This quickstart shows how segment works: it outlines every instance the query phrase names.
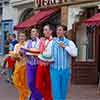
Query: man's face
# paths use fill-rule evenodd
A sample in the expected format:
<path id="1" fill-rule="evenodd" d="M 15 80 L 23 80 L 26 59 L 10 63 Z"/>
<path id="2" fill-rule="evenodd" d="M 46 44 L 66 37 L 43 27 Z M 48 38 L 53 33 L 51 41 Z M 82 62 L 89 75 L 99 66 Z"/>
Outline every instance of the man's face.
<path id="1" fill-rule="evenodd" d="M 11 34 L 10 36 L 10 40 L 13 40 L 13 36 Z"/>
<path id="2" fill-rule="evenodd" d="M 36 29 L 32 29 L 31 32 L 31 37 L 32 39 L 36 37 L 37 35 L 37 30 Z"/>
<path id="3" fill-rule="evenodd" d="M 49 38 L 50 37 L 52 32 L 49 26 L 44 26 L 43 31 L 43 32 L 45 36 L 45 37 Z"/>
<path id="4" fill-rule="evenodd" d="M 19 41 L 24 42 L 26 39 L 26 37 L 24 33 L 20 33 L 19 36 Z"/>
<path id="5" fill-rule="evenodd" d="M 56 32 L 57 36 L 57 37 L 61 37 L 64 36 L 65 31 L 64 31 L 62 26 L 60 26 L 58 27 L 57 28 Z"/>

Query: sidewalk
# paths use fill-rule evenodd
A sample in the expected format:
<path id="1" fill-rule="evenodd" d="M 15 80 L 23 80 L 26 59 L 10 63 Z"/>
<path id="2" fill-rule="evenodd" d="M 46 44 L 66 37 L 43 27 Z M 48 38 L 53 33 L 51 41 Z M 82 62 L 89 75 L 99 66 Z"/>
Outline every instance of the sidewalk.
<path id="1" fill-rule="evenodd" d="M 68 98 L 67 100 L 100 100 L 100 93 L 97 93 L 97 86 L 95 85 L 72 85 L 70 88 Z M 18 96 L 18 94 L 14 87 L 13 86 L 11 90 L 10 90 L 11 86 L 9 89 L 9 85 L 4 82 L 3 81 L 0 77 L 0 96 L 4 97 L 1 99 L 4 100 L 17 100 Z M 0 55 L 0 63 L 2 63 L 2 58 Z M 7 93 L 10 91 L 11 93 L 12 94 Z M 14 95 L 13 93 L 14 91 Z M 7 99 L 8 98 L 10 99 Z"/>
<path id="2" fill-rule="evenodd" d="M 3 58 L 0 54 L 0 70 L 3 64 Z"/>
<path id="3" fill-rule="evenodd" d="M 97 94 L 96 91 L 96 86 L 92 86 L 88 85 L 87 87 L 87 85 L 85 86 L 81 85 L 83 86 L 79 85 L 73 85 L 71 88 L 68 98 L 68 99 L 65 100 L 100 100 L 100 94 Z M 3 100 L 18 100 L 18 91 L 12 86 L 6 83 L 2 80 L 0 80 L 0 95 L 1 99 L 0 100 L 2 99 Z"/>
<path id="4" fill-rule="evenodd" d="M 68 100 L 100 100 L 100 93 L 97 93 L 97 86 L 96 85 L 92 86 L 94 85 L 72 85 L 69 92 Z"/>
<path id="5" fill-rule="evenodd" d="M 3 80 L 5 79 L 2 79 L 1 75 L 0 77 L 0 100 L 18 100 L 18 92 L 15 87 L 8 83 Z"/>

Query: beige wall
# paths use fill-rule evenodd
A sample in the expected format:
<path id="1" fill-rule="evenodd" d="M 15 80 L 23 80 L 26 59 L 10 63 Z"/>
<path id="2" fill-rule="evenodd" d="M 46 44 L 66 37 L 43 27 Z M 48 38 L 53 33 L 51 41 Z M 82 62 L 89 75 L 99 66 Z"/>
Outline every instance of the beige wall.
<path id="1" fill-rule="evenodd" d="M 3 20 L 8 20 L 8 19 L 12 19 L 14 21 L 14 25 L 18 24 L 19 21 L 19 19 L 21 17 L 22 14 L 25 10 L 29 8 L 33 8 L 34 6 L 32 2 L 33 2 L 33 0 L 11 0 L 10 4 L 9 5 L 3 5 L 3 15 L 2 15 Z M 16 1 L 20 3 L 22 3 L 22 1 L 23 1 L 24 4 L 22 4 L 21 5 L 19 4 L 19 5 L 16 5 Z M 25 3 L 25 1 L 28 1 L 28 3 Z M 16 6 L 15 5 L 16 5 Z"/>
<path id="2" fill-rule="evenodd" d="M 70 5 L 70 6 L 68 6 L 68 30 L 72 29 L 72 24 L 75 23 L 76 20 L 75 16 L 79 14 L 79 12 L 82 10 L 82 8 L 85 8 L 85 7 L 96 7 L 97 5 L 100 4 L 100 1 L 97 2 L 88 2 L 89 3 L 75 4 L 75 5 Z M 86 0 L 77 0 L 77 1 L 86 1 Z M 90 1 L 93 1 L 93 0 Z M 74 0 L 73 0 L 74 1 Z M 88 1 L 88 0 L 87 0 Z"/>
<path id="3" fill-rule="evenodd" d="M 35 1 L 33 0 L 10 0 L 10 4 L 11 3 L 16 6 L 17 5 L 29 3 Z"/>
<path id="4" fill-rule="evenodd" d="M 62 7 L 61 10 L 61 24 L 67 25 L 68 13 L 68 7 L 66 6 L 67 7 Z"/>

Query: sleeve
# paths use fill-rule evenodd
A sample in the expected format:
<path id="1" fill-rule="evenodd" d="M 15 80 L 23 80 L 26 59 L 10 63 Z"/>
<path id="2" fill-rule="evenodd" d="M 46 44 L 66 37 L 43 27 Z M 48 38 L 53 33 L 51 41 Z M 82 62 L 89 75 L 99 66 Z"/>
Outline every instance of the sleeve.
<path id="1" fill-rule="evenodd" d="M 9 50 L 12 51 L 13 51 L 13 46 L 11 42 L 9 45 Z"/>
<path id="2" fill-rule="evenodd" d="M 14 48 L 13 52 L 16 53 L 20 52 L 19 51 L 19 44 L 17 43 Z"/>
<path id="3" fill-rule="evenodd" d="M 51 56 L 52 52 L 52 47 L 53 39 L 49 44 L 47 48 L 47 51 Z"/>
<path id="4" fill-rule="evenodd" d="M 27 48 L 28 46 L 29 41 L 28 40 L 25 44 L 24 48 Z"/>
<path id="5" fill-rule="evenodd" d="M 77 50 L 78 52 L 76 45 L 73 43 L 75 42 L 69 41 L 69 46 L 66 46 L 65 49 L 71 56 L 76 57 L 77 55 Z"/>
<path id="6" fill-rule="evenodd" d="M 41 38 L 39 44 L 39 48 L 41 53 L 43 53 L 44 47 L 43 38 Z"/>
<path id="7" fill-rule="evenodd" d="M 15 53 L 17 50 L 17 45 L 15 45 L 14 50 Z"/>
<path id="8" fill-rule="evenodd" d="M 54 40 L 52 43 L 51 50 L 51 54 L 53 58 L 54 46 Z"/>

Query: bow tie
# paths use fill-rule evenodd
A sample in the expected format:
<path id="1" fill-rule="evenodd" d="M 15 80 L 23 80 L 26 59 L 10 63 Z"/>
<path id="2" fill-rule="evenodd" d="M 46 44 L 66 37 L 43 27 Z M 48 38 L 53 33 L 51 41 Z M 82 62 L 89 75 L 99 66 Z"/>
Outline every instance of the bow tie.
<path id="1" fill-rule="evenodd" d="M 33 39 L 32 40 L 32 41 L 36 41 L 38 39 L 35 38 Z"/>
<path id="2" fill-rule="evenodd" d="M 45 40 L 50 40 L 50 38 L 45 38 Z"/>

